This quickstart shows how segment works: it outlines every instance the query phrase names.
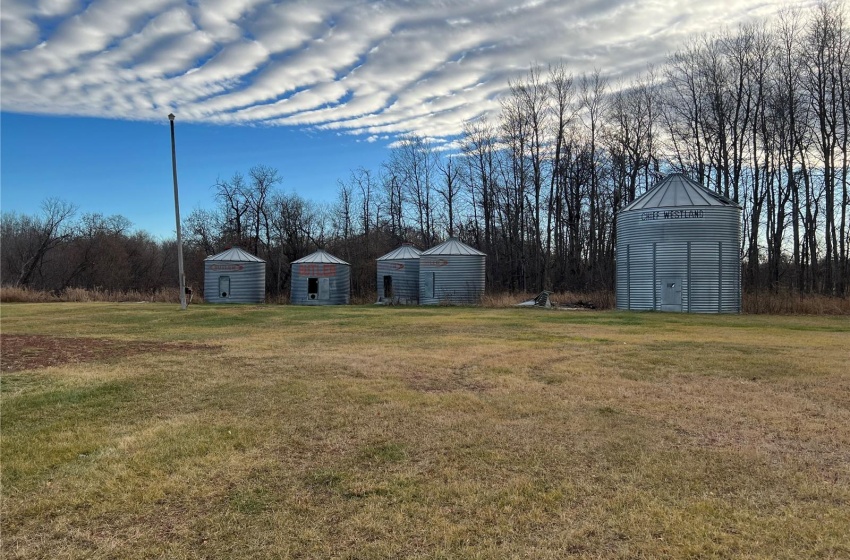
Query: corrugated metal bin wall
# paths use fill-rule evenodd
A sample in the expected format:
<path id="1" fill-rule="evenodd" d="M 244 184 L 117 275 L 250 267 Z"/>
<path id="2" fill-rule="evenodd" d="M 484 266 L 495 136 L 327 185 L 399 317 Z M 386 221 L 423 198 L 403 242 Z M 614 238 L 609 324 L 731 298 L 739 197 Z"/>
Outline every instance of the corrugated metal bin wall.
<path id="1" fill-rule="evenodd" d="M 437 304 L 441 303 L 460 304 L 479 304 L 485 289 L 485 254 L 479 252 L 472 249 L 477 254 L 442 254 L 439 250 L 432 252 L 439 247 L 421 253 L 419 267 L 419 287 L 420 291 L 419 300 L 420 304 Z"/>
<path id="2" fill-rule="evenodd" d="M 350 300 L 350 265 L 337 263 L 306 262 L 304 263 L 293 263 L 291 270 L 291 294 L 290 303 L 300 305 L 339 305 L 348 304 Z"/>
<path id="3" fill-rule="evenodd" d="M 411 246 L 403 246 L 377 259 L 377 294 L 379 302 L 410 304 L 417 304 L 419 300 L 419 275 L 420 251 Z"/>
<path id="4" fill-rule="evenodd" d="M 227 261 L 221 260 L 206 260 L 204 264 L 204 301 L 208 303 L 265 303 L 265 282 L 266 262 Z"/>
<path id="5" fill-rule="evenodd" d="M 685 208 L 643 208 L 632 211 L 623 211 L 617 217 L 617 242 L 616 246 L 617 282 L 616 298 L 618 309 L 692 312 L 697 313 L 738 313 L 741 309 L 740 249 L 741 235 L 741 209 L 735 205 Z"/>

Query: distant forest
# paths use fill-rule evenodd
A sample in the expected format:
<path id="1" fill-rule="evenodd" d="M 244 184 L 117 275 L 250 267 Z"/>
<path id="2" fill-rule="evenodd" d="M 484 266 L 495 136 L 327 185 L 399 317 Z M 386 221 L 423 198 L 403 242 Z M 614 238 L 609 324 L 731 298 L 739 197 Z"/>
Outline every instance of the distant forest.
<path id="1" fill-rule="evenodd" d="M 183 222 L 187 282 L 198 290 L 203 283 L 203 257 L 237 245 L 267 260 L 267 291 L 272 295 L 289 293 L 290 262 L 322 247 L 352 264 L 352 293 L 365 296 L 375 292 L 375 259 L 405 241 L 426 249 L 451 235 L 487 253 L 487 286 L 489 291 L 594 290 L 614 288 L 615 214 L 669 172 L 679 171 L 743 206 L 742 269 L 745 291 L 767 290 L 847 296 L 850 283 L 850 191 L 848 187 L 850 124 L 850 26 L 842 3 L 826 1 L 808 14 L 786 11 L 773 20 L 694 38 L 660 65 L 627 82 L 611 81 L 601 70 L 574 76 L 566 66 L 532 67 L 524 78 L 510 83 L 498 119 L 469 121 L 450 150 L 415 134 L 401 138 L 378 169 L 357 168 L 339 182 L 336 202 L 320 204 L 280 190 L 285 172 L 261 164 L 217 181 L 211 207 L 192 211 Z M 72 287 L 148 291 L 177 284 L 176 241 L 159 242 L 122 217 L 79 213 L 71 203 L 48 199 L 39 215 L 3 214 L 0 229 L 1 283 L 54 291 Z"/>

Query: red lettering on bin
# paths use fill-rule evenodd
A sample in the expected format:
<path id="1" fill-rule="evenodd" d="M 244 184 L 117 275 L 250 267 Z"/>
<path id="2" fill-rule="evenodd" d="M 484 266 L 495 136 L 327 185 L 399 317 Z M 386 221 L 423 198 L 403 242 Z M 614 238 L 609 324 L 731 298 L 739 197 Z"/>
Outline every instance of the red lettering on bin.
<path id="1" fill-rule="evenodd" d="M 235 272 L 244 270 L 244 265 L 238 264 L 214 264 L 209 267 L 213 271 L 222 271 Z"/>
<path id="2" fill-rule="evenodd" d="M 336 275 L 336 265 L 327 263 L 302 263 L 299 268 L 299 276 L 316 277 L 332 277 Z"/>

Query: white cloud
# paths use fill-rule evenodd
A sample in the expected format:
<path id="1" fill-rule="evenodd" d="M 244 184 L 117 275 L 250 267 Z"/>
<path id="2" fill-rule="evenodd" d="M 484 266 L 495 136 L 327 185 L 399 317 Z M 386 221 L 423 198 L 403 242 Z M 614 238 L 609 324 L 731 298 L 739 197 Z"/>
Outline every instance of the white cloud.
<path id="1" fill-rule="evenodd" d="M 662 58 L 694 33 L 717 30 L 752 17 L 766 17 L 779 8 L 779 0 L 713 0 L 699 3 L 682 0 L 539 0 L 520 2 L 513 0 L 390 0 L 354 3 L 344 0 L 298 0 L 280 3 L 269 0 L 146 0 L 140 3 L 123 0 L 4 0 L 0 33 L 2 49 L 2 110 L 160 120 L 171 110 L 185 121 L 315 127 L 362 135 L 368 143 L 413 131 L 428 137 L 441 138 L 458 134 L 464 120 L 497 111 L 508 79 L 523 76 L 531 65 L 564 62 L 575 75 L 598 67 L 611 76 L 627 78 Z"/>

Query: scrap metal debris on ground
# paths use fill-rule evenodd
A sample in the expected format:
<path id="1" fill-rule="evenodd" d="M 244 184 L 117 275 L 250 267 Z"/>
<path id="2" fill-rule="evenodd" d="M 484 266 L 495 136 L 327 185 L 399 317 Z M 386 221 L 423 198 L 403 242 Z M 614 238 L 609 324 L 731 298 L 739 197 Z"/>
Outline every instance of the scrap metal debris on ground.
<path id="1" fill-rule="evenodd" d="M 596 309 L 596 306 L 592 303 L 579 300 L 572 303 L 560 303 L 552 300 L 552 296 L 553 292 L 547 291 L 543 291 L 534 298 L 515 305 L 518 307 L 536 307 L 545 308 L 568 309 Z"/>

